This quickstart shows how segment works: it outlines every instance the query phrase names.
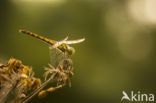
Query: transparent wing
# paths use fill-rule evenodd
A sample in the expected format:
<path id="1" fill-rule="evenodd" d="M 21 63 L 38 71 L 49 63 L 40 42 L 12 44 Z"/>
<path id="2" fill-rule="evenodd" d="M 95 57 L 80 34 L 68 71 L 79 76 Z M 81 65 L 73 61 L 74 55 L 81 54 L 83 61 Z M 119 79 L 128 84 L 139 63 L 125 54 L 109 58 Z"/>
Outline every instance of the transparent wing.
<path id="1" fill-rule="evenodd" d="M 50 61 L 51 65 L 55 67 L 56 68 L 59 63 L 64 57 L 64 53 L 58 49 L 56 48 L 49 48 L 50 57 Z"/>
<path id="2" fill-rule="evenodd" d="M 82 39 L 75 40 L 63 41 L 63 43 L 68 44 L 74 44 L 83 42 L 85 39 L 86 38 L 82 38 Z"/>

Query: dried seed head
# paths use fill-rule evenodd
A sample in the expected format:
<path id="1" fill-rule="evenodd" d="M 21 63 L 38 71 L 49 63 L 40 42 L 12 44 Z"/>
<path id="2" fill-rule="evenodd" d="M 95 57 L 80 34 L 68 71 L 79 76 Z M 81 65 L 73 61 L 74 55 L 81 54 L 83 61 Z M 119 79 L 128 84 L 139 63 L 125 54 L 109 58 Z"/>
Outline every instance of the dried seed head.
<path id="1" fill-rule="evenodd" d="M 30 90 L 31 90 L 32 83 L 30 79 L 26 80 L 25 79 L 25 84 L 26 86 L 25 87 L 27 91 Z"/>
<path id="2" fill-rule="evenodd" d="M 65 59 L 58 65 L 61 66 L 61 69 L 66 70 L 71 70 L 73 64 L 71 59 Z"/>
<path id="3" fill-rule="evenodd" d="M 34 82 L 32 83 L 31 88 L 34 89 L 38 88 L 41 84 L 41 80 L 39 78 L 35 78 Z"/>
<path id="4" fill-rule="evenodd" d="M 11 70 L 11 68 L 15 69 L 16 67 L 16 69 L 20 67 L 22 64 L 22 62 L 13 58 L 11 58 L 8 63 L 8 66 Z"/>
<path id="5" fill-rule="evenodd" d="M 69 77 L 72 78 L 74 74 L 71 70 L 69 73 Z"/>

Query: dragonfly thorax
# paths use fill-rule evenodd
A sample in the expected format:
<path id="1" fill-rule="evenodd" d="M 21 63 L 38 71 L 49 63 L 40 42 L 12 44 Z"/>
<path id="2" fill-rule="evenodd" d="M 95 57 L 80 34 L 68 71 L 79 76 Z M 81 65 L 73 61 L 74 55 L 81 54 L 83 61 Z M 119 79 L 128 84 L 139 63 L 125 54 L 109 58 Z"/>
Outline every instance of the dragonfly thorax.
<path id="1" fill-rule="evenodd" d="M 64 44 L 60 45 L 58 48 L 63 52 L 68 54 L 69 55 L 73 55 L 75 53 L 75 49 L 74 48 L 69 46 L 70 45 Z"/>
<path id="2" fill-rule="evenodd" d="M 65 52 L 68 48 L 66 44 L 62 44 L 57 47 L 63 52 Z"/>

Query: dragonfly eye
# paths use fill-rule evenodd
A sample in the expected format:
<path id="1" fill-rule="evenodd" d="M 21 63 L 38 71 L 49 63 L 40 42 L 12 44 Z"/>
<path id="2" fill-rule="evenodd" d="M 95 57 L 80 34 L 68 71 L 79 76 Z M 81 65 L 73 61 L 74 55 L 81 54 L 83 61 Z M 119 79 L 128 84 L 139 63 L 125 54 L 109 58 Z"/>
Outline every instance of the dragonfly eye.
<path id="1" fill-rule="evenodd" d="M 69 55 L 73 55 L 75 53 L 75 49 L 71 47 L 68 48 L 68 53 Z"/>

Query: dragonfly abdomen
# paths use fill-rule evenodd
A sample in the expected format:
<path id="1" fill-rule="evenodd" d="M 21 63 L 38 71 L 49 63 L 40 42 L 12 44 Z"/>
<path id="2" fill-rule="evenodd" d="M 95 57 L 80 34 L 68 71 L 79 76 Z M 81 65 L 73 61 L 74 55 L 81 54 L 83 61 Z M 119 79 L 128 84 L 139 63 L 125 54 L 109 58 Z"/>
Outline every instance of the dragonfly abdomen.
<path id="1" fill-rule="evenodd" d="M 53 45 L 57 42 L 52 40 L 51 40 L 44 37 L 40 36 L 37 34 L 29 31 L 23 30 L 19 30 L 19 32 L 21 32 L 25 34 L 27 34 L 31 36 L 39 39 L 51 45 Z"/>

